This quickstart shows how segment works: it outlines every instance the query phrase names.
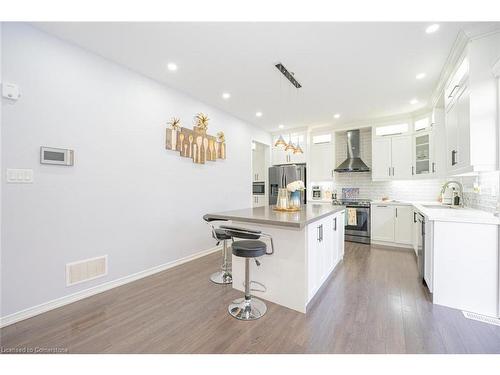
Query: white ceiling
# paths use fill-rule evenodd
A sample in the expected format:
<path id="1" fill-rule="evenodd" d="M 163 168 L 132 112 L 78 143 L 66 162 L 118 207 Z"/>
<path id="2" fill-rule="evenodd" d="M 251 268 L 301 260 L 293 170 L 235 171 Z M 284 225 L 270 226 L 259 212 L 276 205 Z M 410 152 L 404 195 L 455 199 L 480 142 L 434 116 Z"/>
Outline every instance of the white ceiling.
<path id="1" fill-rule="evenodd" d="M 226 111 L 248 122 L 271 131 L 277 130 L 281 122 L 288 128 L 315 125 L 331 125 L 340 127 L 347 124 L 414 111 L 427 106 L 446 59 L 460 29 L 470 34 L 497 27 L 500 23 L 440 23 L 440 28 L 435 34 L 425 34 L 428 23 L 168 23 L 34 23 L 36 27 L 69 41 Z M 287 82 L 273 65 L 280 61 L 292 72 L 303 87 L 297 90 Z M 175 62 L 178 66 L 176 73 L 166 70 L 167 62 Z M 415 80 L 416 73 L 425 72 L 427 76 L 421 80 Z M 223 100 L 221 94 L 226 91 L 232 94 L 230 100 Z M 420 102 L 414 106 L 408 102 L 416 97 Z M 255 117 L 256 111 L 262 111 L 262 118 Z M 342 114 L 339 119 L 332 118 L 336 112 Z"/>

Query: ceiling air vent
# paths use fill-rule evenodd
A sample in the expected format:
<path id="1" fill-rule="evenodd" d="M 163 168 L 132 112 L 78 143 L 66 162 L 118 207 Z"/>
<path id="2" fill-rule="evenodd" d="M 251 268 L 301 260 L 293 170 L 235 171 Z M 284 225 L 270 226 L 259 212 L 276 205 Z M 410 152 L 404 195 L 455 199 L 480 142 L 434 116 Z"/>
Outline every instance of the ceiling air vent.
<path id="1" fill-rule="evenodd" d="M 297 89 L 302 87 L 300 83 L 294 78 L 294 73 L 289 72 L 282 63 L 279 63 L 274 66 L 291 82 L 291 84 L 297 88 Z"/>

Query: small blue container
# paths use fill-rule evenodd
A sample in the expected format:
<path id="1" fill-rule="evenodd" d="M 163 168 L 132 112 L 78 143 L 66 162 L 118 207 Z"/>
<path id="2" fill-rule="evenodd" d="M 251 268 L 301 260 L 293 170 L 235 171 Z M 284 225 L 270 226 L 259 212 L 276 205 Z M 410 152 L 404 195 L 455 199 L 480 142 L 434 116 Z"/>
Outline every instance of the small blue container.
<path id="1" fill-rule="evenodd" d="M 301 191 L 298 190 L 294 192 L 290 192 L 290 199 L 289 204 L 290 208 L 300 208 L 301 204 Z"/>

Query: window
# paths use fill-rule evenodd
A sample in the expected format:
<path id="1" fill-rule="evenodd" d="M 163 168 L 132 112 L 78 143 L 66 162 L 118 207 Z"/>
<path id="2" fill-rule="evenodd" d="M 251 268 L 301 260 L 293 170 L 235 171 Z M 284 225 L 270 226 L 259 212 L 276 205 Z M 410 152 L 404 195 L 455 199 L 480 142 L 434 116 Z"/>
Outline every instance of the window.
<path id="1" fill-rule="evenodd" d="M 408 132 L 408 123 L 402 123 L 400 124 L 396 124 L 392 125 L 382 126 L 376 128 L 376 135 L 379 136 L 383 136 L 400 134 Z"/>
<path id="2" fill-rule="evenodd" d="M 429 127 L 429 118 L 427 117 L 416 121 L 415 120 L 414 128 L 415 126 L 415 131 L 418 131 L 423 130 Z"/>
<path id="3" fill-rule="evenodd" d="M 299 144 L 302 145 L 304 144 L 304 136 L 302 135 L 292 134 L 289 139 L 295 145 Z M 285 141 L 289 141 L 288 140 L 285 136 Z"/>
<path id="4" fill-rule="evenodd" d="M 312 138 L 312 143 L 315 144 L 319 144 L 330 143 L 331 141 L 332 135 L 330 134 L 323 134 L 319 135 L 314 135 Z"/>

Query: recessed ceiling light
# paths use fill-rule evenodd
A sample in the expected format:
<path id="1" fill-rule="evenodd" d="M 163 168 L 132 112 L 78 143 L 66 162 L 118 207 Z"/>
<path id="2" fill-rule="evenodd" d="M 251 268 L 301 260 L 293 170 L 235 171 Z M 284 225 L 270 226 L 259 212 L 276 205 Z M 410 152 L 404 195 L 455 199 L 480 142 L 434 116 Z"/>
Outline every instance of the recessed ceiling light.
<path id="1" fill-rule="evenodd" d="M 412 104 L 413 105 L 418 103 L 418 100 L 416 99 L 412 99 L 411 101 L 410 99 L 410 104 Z"/>
<path id="2" fill-rule="evenodd" d="M 339 115 L 338 113 L 334 115 L 335 120 L 336 119 L 340 118 L 340 113 Z"/>
<path id="3" fill-rule="evenodd" d="M 225 93 L 222 93 L 222 98 L 226 100 L 230 98 L 231 96 L 231 94 L 227 92 L 223 92 Z"/>
<path id="4" fill-rule="evenodd" d="M 278 127 L 279 129 L 283 129 L 284 127 L 283 123 L 282 125 L 281 123 Z"/>
<path id="5" fill-rule="evenodd" d="M 259 111 L 258 112 L 257 111 L 255 115 L 257 116 L 255 117 L 262 117 L 263 113 Z"/>
<path id="6" fill-rule="evenodd" d="M 178 67 L 177 66 L 175 63 L 171 62 L 167 64 L 167 69 L 170 71 L 176 71 Z"/>
<path id="7" fill-rule="evenodd" d="M 426 77 L 426 73 L 420 73 L 416 75 L 416 79 L 419 80 L 420 80 Z"/>
<path id="8" fill-rule="evenodd" d="M 439 24 L 433 24 L 429 26 L 425 29 L 426 33 L 430 34 L 436 32 L 439 28 L 440 27 Z"/>

